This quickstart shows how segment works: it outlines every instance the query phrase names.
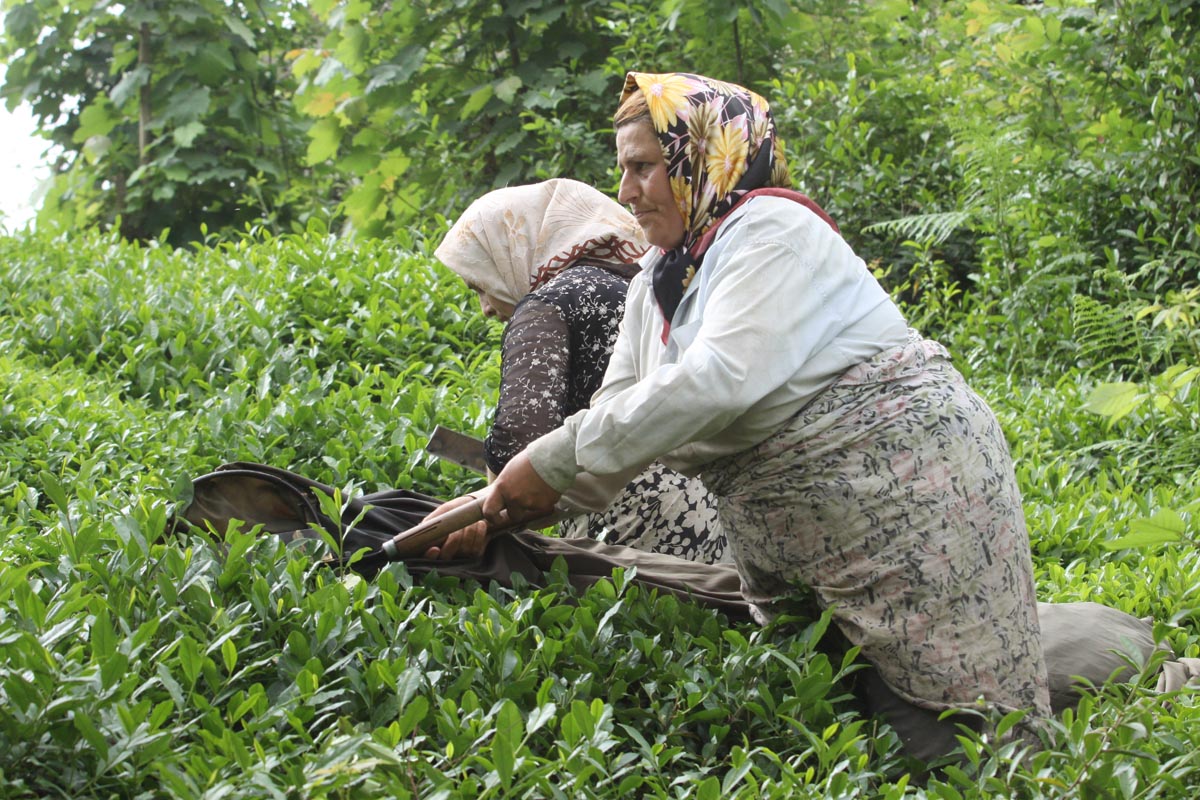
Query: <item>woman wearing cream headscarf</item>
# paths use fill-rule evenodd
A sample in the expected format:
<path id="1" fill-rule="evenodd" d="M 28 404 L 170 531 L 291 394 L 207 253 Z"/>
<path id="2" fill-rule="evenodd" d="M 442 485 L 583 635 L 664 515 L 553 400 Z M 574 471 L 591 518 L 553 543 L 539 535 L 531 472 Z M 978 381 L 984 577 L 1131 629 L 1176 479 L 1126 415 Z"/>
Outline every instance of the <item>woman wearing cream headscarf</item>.
<path id="1" fill-rule="evenodd" d="M 638 224 L 620 205 L 588 185 L 565 178 L 493 191 L 475 201 L 451 229 L 434 255 L 478 293 L 485 314 L 508 320 L 503 337 L 501 386 L 494 421 L 484 447 L 489 472 L 497 473 L 532 441 L 560 426 L 566 417 L 585 407 L 603 379 L 623 311 L 628 282 L 638 271 L 636 260 L 648 247 Z M 708 563 L 724 560 L 725 546 L 711 498 L 700 483 L 655 463 L 635 478 L 604 511 L 567 520 L 559 525 L 564 535 L 597 537 L 608 542 Z"/>

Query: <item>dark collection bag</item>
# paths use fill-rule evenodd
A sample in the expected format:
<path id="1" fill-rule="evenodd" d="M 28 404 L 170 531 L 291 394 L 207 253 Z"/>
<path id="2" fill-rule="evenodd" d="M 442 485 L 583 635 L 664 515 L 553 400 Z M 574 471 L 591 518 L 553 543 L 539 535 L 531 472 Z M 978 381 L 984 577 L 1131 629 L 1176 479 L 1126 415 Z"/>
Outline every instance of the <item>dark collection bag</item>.
<path id="1" fill-rule="evenodd" d="M 435 498 L 415 492 L 396 490 L 357 497 L 347 502 L 338 521 L 321 512 L 320 495 L 334 496 L 335 488 L 289 471 L 267 465 L 248 462 L 232 462 L 193 480 L 192 501 L 179 512 L 178 518 L 197 527 L 210 526 L 218 532 L 224 531 L 232 520 L 240 520 L 248 526 L 261 525 L 264 531 L 275 534 L 286 541 L 322 538 L 320 531 L 341 539 L 341 548 L 346 557 L 365 548 L 368 554 L 351 566 L 370 577 L 387 562 L 381 548 L 396 534 L 416 526 L 441 503 Z"/>
<path id="2" fill-rule="evenodd" d="M 287 541 L 322 538 L 319 530 L 340 538 L 345 557 L 364 549 L 370 551 L 349 566 L 369 579 L 390 561 L 383 548 L 395 535 L 419 525 L 442 502 L 430 496 L 406 490 L 387 490 L 354 498 L 346 503 L 337 522 L 321 511 L 319 494 L 333 496 L 334 488 L 283 469 L 249 462 L 232 462 L 193 480 L 193 500 L 179 512 L 178 519 L 194 526 L 223 531 L 234 518 L 250 526 L 257 525 Z M 556 559 L 565 561 L 569 583 L 581 590 L 611 576 L 615 567 L 636 568 L 633 583 L 723 612 L 734 621 L 750 620 L 749 606 L 740 594 L 740 580 L 733 565 L 707 565 L 585 539 L 549 537 L 526 529 L 492 533 L 484 553 L 478 557 L 440 561 L 416 556 L 402 559 L 411 574 L 422 575 L 431 572 L 513 587 L 513 576 L 519 574 L 529 584 L 542 588 Z"/>

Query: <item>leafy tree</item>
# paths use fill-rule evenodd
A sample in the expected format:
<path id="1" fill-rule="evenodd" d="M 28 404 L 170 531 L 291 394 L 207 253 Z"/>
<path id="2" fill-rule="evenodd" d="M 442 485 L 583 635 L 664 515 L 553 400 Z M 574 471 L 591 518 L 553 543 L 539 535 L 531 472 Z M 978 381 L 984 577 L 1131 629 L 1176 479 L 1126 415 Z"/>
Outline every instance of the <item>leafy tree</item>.
<path id="1" fill-rule="evenodd" d="M 567 175 L 605 187 L 614 182 L 610 123 L 625 70 L 693 70 L 731 76 L 730 64 L 759 81 L 769 79 L 770 40 L 749 38 L 738 30 L 765 31 L 758 2 L 610 2 L 606 0 L 479 2 L 432 0 L 379 7 L 364 0 L 319 0 L 313 9 L 330 28 L 322 44 L 293 52 L 299 108 L 316 118 L 307 155 L 310 164 L 332 163 L 336 171 L 354 180 L 345 197 L 345 210 L 354 229 L 380 235 L 424 211 L 450 212 L 491 187 Z"/>
<path id="2" fill-rule="evenodd" d="M 390 4 L 381 8 L 363 0 L 319 1 L 312 8 L 330 28 L 321 45 L 292 52 L 295 74 L 300 80 L 298 106 L 314 118 L 307 154 L 309 164 L 331 163 L 338 172 L 354 180 L 345 198 L 345 211 L 357 230 L 378 234 L 430 207 L 447 210 L 455 198 L 471 197 L 492 186 L 560 174 L 594 177 L 608 153 L 595 120 L 611 104 L 616 82 L 605 69 L 605 57 L 618 40 L 600 17 L 607 3 L 594 0 L 555 2 L 469 3 L 453 0 Z"/>
<path id="3" fill-rule="evenodd" d="M 1127 341 L 1139 311 L 1160 300 L 1170 306 L 1172 291 L 1194 287 L 1200 276 L 1200 226 L 1196 221 L 1194 199 L 1200 184 L 1199 96 L 1195 85 L 1200 53 L 1193 45 L 1200 21 L 1195 4 L 1140 0 L 1100 4 L 1066 0 L 1026 7 L 1001 3 L 967 3 L 961 15 L 941 19 L 945 34 L 964 43 L 943 66 L 958 154 L 963 161 L 973 228 L 980 234 L 980 257 L 985 266 L 979 286 L 991 295 L 1016 329 L 1030 332 L 1015 341 L 1018 356 L 1027 347 L 1054 353 L 1049 363 L 1094 363 L 1119 369 L 1130 364 L 1129 352 L 1114 360 L 1114 349 L 1096 350 L 1096 341 Z M 1138 369 L 1155 369 L 1190 351 L 1187 335 L 1159 331 L 1150 353 L 1136 358 Z M 1097 308 L 1076 302 L 1083 292 L 1110 309 L 1124 330 L 1099 331 Z"/>
<path id="4" fill-rule="evenodd" d="M 131 238 L 156 238 L 169 227 L 171 242 L 199 239 L 202 225 L 211 230 L 232 229 L 263 220 L 277 228 L 306 212 L 306 173 L 300 162 L 304 123 L 290 104 L 291 87 L 282 54 L 310 34 L 310 20 L 299 5 L 283 0 L 259 0 L 249 3 L 214 0 L 135 0 L 130 3 L 35 0 L 10 4 L 5 20 L 6 36 L 0 50 L 9 67 L 1 94 L 11 109 L 22 100 L 31 103 L 41 134 L 60 149 L 54 184 L 38 217 L 42 222 L 57 220 L 79 225 L 119 223 L 121 234 Z"/>

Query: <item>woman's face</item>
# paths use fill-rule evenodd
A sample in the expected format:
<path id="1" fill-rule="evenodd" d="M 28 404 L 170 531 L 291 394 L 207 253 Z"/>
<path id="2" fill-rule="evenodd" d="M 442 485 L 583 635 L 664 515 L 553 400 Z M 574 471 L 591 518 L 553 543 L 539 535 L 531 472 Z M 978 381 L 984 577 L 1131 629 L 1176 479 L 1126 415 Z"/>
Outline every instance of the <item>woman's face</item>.
<path id="1" fill-rule="evenodd" d="M 468 284 L 469 288 L 476 293 L 480 301 L 482 312 L 486 317 L 494 317 L 503 321 L 509 320 L 514 312 L 515 306 L 497 298 L 487 293 L 474 285 Z"/>
<path id="2" fill-rule="evenodd" d="M 645 233 L 647 241 L 660 248 L 671 249 L 679 245 L 684 238 L 685 226 L 672 193 L 665 162 L 658 139 L 651 124 L 645 121 L 638 121 L 619 126 L 616 135 L 617 158 L 621 176 L 618 201 L 628 205 Z"/>

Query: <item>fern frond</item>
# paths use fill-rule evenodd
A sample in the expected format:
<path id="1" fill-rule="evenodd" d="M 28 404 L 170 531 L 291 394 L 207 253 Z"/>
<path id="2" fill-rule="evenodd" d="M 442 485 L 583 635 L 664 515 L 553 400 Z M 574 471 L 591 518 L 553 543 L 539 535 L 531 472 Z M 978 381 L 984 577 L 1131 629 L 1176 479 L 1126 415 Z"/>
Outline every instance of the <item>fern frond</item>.
<path id="1" fill-rule="evenodd" d="M 1064 254 L 1050 261 L 1047 266 L 1048 269 L 1056 269 L 1060 267 L 1069 265 L 1084 266 L 1090 263 L 1093 257 L 1089 253 L 1080 251 Z"/>
<path id="2" fill-rule="evenodd" d="M 952 232 L 965 223 L 971 216 L 972 211 L 953 211 L 908 216 L 876 223 L 864 228 L 864 232 L 879 232 L 887 234 L 897 234 L 911 240 L 935 246 L 947 240 Z"/>
<path id="3" fill-rule="evenodd" d="M 957 144 L 956 153 L 960 159 L 963 185 L 959 202 L 969 209 L 994 212 L 1005 207 L 1020 190 L 1024 180 L 1015 167 L 1026 155 L 1028 134 L 1019 128 L 1009 128 L 997 131 L 990 122 L 952 116 L 946 121 Z"/>
<path id="4" fill-rule="evenodd" d="M 1122 308 L 1105 305 L 1086 295 L 1075 295 L 1073 300 L 1072 319 L 1076 341 L 1080 354 L 1099 364 L 1110 364 L 1117 361 L 1136 360 L 1138 343 L 1136 326 L 1128 313 Z"/>

